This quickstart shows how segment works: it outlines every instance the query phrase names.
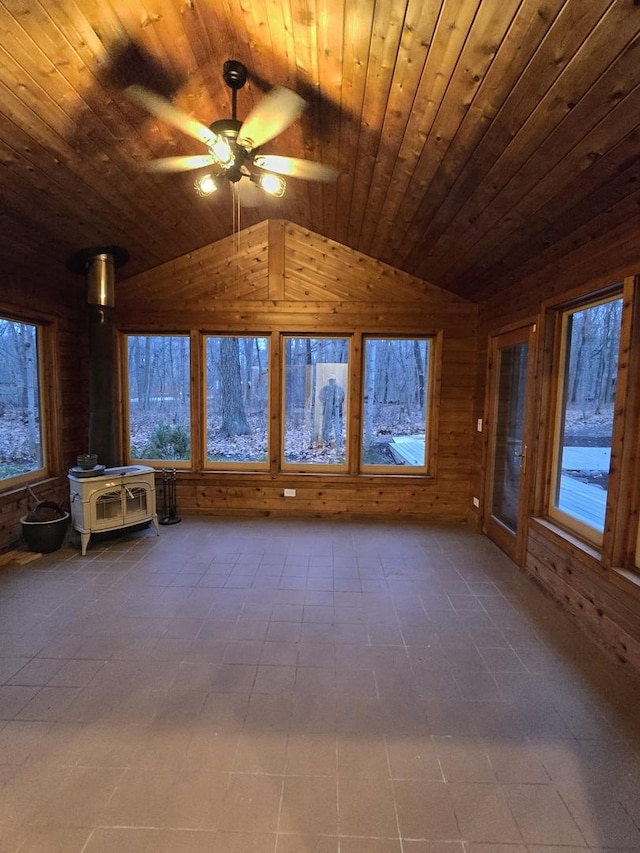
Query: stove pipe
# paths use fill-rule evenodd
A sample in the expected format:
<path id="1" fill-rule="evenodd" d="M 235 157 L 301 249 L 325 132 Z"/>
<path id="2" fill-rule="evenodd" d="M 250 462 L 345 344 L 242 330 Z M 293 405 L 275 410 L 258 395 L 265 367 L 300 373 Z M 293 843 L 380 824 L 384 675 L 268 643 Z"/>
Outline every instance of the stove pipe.
<path id="1" fill-rule="evenodd" d="M 114 283 L 114 265 L 112 255 L 101 253 L 94 257 L 88 270 L 89 354 L 89 453 L 97 454 L 98 461 L 108 467 L 114 467 L 118 464 L 116 444 L 115 415 L 115 344 L 113 326 L 113 314 L 115 290 Z"/>
<path id="2" fill-rule="evenodd" d="M 88 451 L 97 455 L 98 463 L 110 467 L 118 466 L 116 432 L 116 367 L 113 315 L 115 300 L 115 281 L 114 270 L 128 260 L 128 253 L 118 246 L 82 250 L 70 260 L 68 266 L 75 271 L 86 273 L 89 323 L 89 418 Z"/>

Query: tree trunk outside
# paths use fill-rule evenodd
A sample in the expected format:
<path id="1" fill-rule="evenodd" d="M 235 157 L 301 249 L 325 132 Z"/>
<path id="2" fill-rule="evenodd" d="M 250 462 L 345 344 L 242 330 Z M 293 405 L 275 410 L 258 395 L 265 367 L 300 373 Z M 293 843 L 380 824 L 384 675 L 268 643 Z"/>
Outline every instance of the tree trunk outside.
<path id="1" fill-rule="evenodd" d="M 220 354 L 220 370 L 222 413 L 221 435 L 227 437 L 235 435 L 249 435 L 251 431 L 244 406 L 240 370 L 240 354 L 238 337 L 223 337 L 221 341 Z"/>
<path id="2" fill-rule="evenodd" d="M 421 351 L 420 342 L 414 338 L 413 349 L 416 369 L 418 402 L 421 409 L 424 410 L 425 400 L 425 383 L 424 360 Z"/>
<path id="3" fill-rule="evenodd" d="M 365 396 L 367 403 L 365 409 L 364 434 L 364 447 L 368 450 L 371 446 L 373 442 L 374 432 L 374 416 L 376 407 L 375 392 L 375 382 L 377 371 L 377 361 L 378 341 L 370 340 L 367 344 L 366 352 L 365 373 Z"/>

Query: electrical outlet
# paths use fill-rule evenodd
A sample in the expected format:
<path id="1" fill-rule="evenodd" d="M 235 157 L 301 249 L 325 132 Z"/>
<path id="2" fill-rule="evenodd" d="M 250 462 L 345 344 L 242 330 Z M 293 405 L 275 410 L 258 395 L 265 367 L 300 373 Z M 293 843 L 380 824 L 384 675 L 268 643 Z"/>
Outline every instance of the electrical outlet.
<path id="1" fill-rule="evenodd" d="M 296 489 L 292 489 L 288 488 L 284 490 L 284 497 L 296 497 Z"/>
<path id="2" fill-rule="evenodd" d="M 482 432 L 483 428 L 483 420 L 482 418 L 478 418 L 477 423 L 477 430 L 478 432 Z"/>
<path id="3" fill-rule="evenodd" d="M 479 508 L 480 504 L 479 498 L 475 497 L 473 497 L 472 501 L 474 507 Z"/>

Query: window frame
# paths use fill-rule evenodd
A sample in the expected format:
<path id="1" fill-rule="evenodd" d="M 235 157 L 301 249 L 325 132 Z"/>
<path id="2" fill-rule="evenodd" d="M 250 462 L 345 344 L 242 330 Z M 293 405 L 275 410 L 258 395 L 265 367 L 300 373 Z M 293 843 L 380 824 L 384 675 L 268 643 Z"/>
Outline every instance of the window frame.
<path id="1" fill-rule="evenodd" d="M 192 384 L 199 384 L 202 402 L 200 410 L 201 414 L 201 437 L 202 470 L 207 471 L 253 471 L 257 473 L 264 473 L 270 471 L 272 451 L 272 434 L 271 423 L 272 401 L 271 384 L 273 368 L 273 334 L 264 332 L 248 332 L 244 331 L 237 333 L 230 331 L 220 332 L 202 331 L 200 335 L 200 357 L 202 382 Z M 262 338 L 267 340 L 267 370 L 266 433 L 267 447 L 265 460 L 261 462 L 249 462 L 208 460 L 208 439 L 207 418 L 208 414 L 207 349 L 207 341 L 212 338 L 224 338 Z"/>
<path id="2" fill-rule="evenodd" d="M 413 476 L 433 476 L 435 465 L 435 444 L 437 424 L 434 402 L 435 389 L 440 372 L 439 366 L 440 338 L 439 334 L 419 333 L 414 334 L 408 333 L 397 334 L 389 333 L 363 333 L 361 344 L 361 369 L 360 410 L 360 428 L 358 440 L 358 471 L 364 475 Z M 428 355 L 427 359 L 425 407 L 425 460 L 422 466 L 385 465 L 365 464 L 362 459 L 363 443 L 363 431 L 365 422 L 366 352 L 368 340 L 422 340 L 428 342 Z"/>
<path id="3" fill-rule="evenodd" d="M 632 568 L 634 548 L 638 534 L 636 512 L 638 499 L 630 479 L 637 475 L 637 465 L 634 461 L 634 427 L 638 422 L 638 392 L 634 390 L 630 375 L 638 376 L 640 354 L 630 354 L 632 329 L 638 326 L 638 277 L 627 277 L 599 287 L 583 288 L 572 298 L 557 302 L 550 301 L 545 305 L 546 339 L 543 372 L 548 380 L 546 395 L 549 416 L 547 422 L 546 466 L 544 471 L 542 516 L 561 534 L 588 553 L 596 554 L 604 565 Z M 565 315 L 619 298 L 623 299 L 611 446 L 611 463 L 608 481 L 604 526 L 602 533 L 554 507 L 559 467 L 559 423 L 562 416 L 561 396 L 565 385 L 560 373 L 565 370 L 566 354 Z"/>
<path id="4" fill-rule="evenodd" d="M 166 469 L 186 471 L 197 470 L 198 457 L 196 453 L 197 426 L 198 420 L 194 415 L 197 410 L 194 389 L 194 377 L 198 375 L 194 363 L 194 335 L 188 331 L 154 331 L 150 330 L 140 331 L 125 330 L 120 332 L 120 361 L 121 365 L 122 439 L 123 455 L 127 464 L 145 464 L 160 470 Z M 187 338 L 189 346 L 189 390 L 190 394 L 189 407 L 189 425 L 190 451 L 189 458 L 185 460 L 177 460 L 135 457 L 131 455 L 131 417 L 129 375 L 129 341 L 131 337 L 178 338 Z"/>
<path id="5" fill-rule="evenodd" d="M 347 474 L 353 469 L 353 443 L 350 439 L 350 429 L 352 417 L 353 379 L 354 334 L 345 332 L 328 333 L 302 332 L 282 332 L 279 337 L 280 369 L 277 375 L 280 377 L 279 410 L 280 419 L 279 430 L 278 470 L 283 473 L 292 474 L 296 473 L 317 474 Z M 343 340 L 347 342 L 348 353 L 345 371 L 348 383 L 344 399 L 345 411 L 343 418 L 345 429 L 344 443 L 345 461 L 341 463 L 316 463 L 286 462 L 285 455 L 286 406 L 286 343 L 287 339 L 310 340 Z"/>
<path id="6" fill-rule="evenodd" d="M 564 446 L 560 444 L 560 436 L 562 432 L 562 420 L 566 410 L 565 399 L 569 369 L 569 322 L 576 314 L 621 298 L 621 294 L 609 294 L 603 298 L 589 299 L 561 309 L 559 313 L 558 325 L 560 338 L 556 374 L 553 427 L 552 434 L 550 483 L 548 498 L 547 511 L 550 518 L 559 523 L 593 545 L 598 546 L 602 545 L 607 510 L 605 507 L 605 521 L 602 532 L 560 508 L 556 504 L 560 489 L 561 469 L 561 457 Z M 609 501 L 609 485 L 607 480 L 607 505 Z M 613 425 L 612 427 L 612 445 L 613 443 Z M 618 364 L 620 350 L 618 349 Z"/>
<path id="7" fill-rule="evenodd" d="M 0 305 L 0 316 L 5 320 L 35 327 L 36 331 L 38 390 L 38 402 L 40 425 L 41 463 L 39 467 L 23 473 L 0 479 L 0 491 L 6 491 L 45 479 L 53 474 L 60 465 L 59 452 L 53 439 L 55 435 L 60 435 L 58 376 L 55 341 L 56 329 L 55 322 L 49 318 L 24 310 L 16 310 Z"/>
<path id="8" fill-rule="evenodd" d="M 198 474 L 250 474 L 276 476 L 314 475 L 319 477 L 346 476 L 355 479 L 377 478 L 434 479 L 436 474 L 442 364 L 443 330 L 428 331 L 413 329 L 408 331 L 379 333 L 340 329 L 333 332 L 302 330 L 253 328 L 250 324 L 240 330 L 215 327 L 159 330 L 145 326 L 122 326 L 118 329 L 121 400 L 120 407 L 120 439 L 126 464 L 145 463 L 160 470 L 168 468 Z M 426 449 L 426 463 L 425 467 L 393 466 L 362 466 L 360 425 L 363 406 L 363 385 L 361 373 L 363 364 L 363 338 L 394 339 L 425 339 L 429 341 L 429 372 L 425 417 L 427 430 Z M 207 461 L 206 410 L 206 340 L 211 337 L 263 337 L 269 340 L 268 383 L 268 458 L 264 463 Z M 337 464 L 321 463 L 302 464 L 284 461 L 285 361 L 286 342 L 288 338 L 334 339 L 345 340 L 348 346 L 348 361 L 345 366 L 348 386 L 345 401 L 345 462 Z M 129 355 L 129 337 L 166 337 L 177 336 L 190 338 L 191 460 L 133 459 L 130 452 Z"/>

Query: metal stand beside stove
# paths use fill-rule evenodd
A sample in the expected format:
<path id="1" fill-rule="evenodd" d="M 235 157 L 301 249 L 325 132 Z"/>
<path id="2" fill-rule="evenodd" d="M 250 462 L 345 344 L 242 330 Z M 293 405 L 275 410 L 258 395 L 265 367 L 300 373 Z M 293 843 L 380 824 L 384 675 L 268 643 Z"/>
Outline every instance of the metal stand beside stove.
<path id="1" fill-rule="evenodd" d="M 153 468 L 143 465 L 131 465 L 114 468 L 96 467 L 96 472 L 71 469 L 69 473 L 72 527 L 81 534 L 81 555 L 85 556 L 91 535 L 95 533 L 127 528 L 149 522 L 153 524 L 158 536 L 159 530 L 156 508 L 155 473 Z"/>

